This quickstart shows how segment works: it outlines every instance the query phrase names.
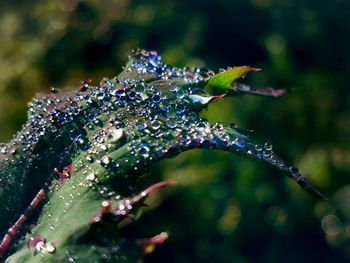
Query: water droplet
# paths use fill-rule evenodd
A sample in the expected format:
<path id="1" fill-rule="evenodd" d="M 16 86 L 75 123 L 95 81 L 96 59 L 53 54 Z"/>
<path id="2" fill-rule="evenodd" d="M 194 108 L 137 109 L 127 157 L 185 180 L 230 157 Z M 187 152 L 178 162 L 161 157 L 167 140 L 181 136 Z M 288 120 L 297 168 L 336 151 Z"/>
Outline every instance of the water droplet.
<path id="1" fill-rule="evenodd" d="M 99 100 L 103 100 L 105 98 L 106 94 L 103 92 L 99 92 L 97 95 L 97 99 Z"/>
<path id="2" fill-rule="evenodd" d="M 138 121 L 136 125 L 138 130 L 140 131 L 144 131 L 146 129 L 147 125 L 148 124 L 143 121 Z"/>
<path id="3" fill-rule="evenodd" d="M 123 129 L 113 129 L 111 133 L 110 134 L 111 138 L 111 142 L 116 142 L 120 140 L 124 135 L 125 134 Z"/>
<path id="4" fill-rule="evenodd" d="M 154 130 L 158 130 L 160 127 L 162 123 L 161 122 L 157 120 L 153 120 L 150 124 L 150 127 Z"/>
<path id="5" fill-rule="evenodd" d="M 106 157 L 103 157 L 101 161 L 103 163 L 101 164 L 108 165 L 110 162 L 110 158 L 108 156 L 104 156 Z"/>
<path id="6" fill-rule="evenodd" d="M 94 160 L 93 157 L 91 155 L 87 155 L 86 158 L 86 160 L 90 162 L 91 164 Z"/>
<path id="7" fill-rule="evenodd" d="M 175 118 L 176 118 L 176 113 L 174 108 L 169 108 L 169 109 L 166 114 L 166 117 L 170 119 Z"/>
<path id="8" fill-rule="evenodd" d="M 95 118 L 93 122 L 94 124 L 94 125 L 99 127 L 103 127 L 103 121 L 101 119 L 97 118 L 96 119 Z"/>
<path id="9" fill-rule="evenodd" d="M 289 169 L 290 174 L 293 176 L 299 175 L 299 171 L 297 167 L 295 166 L 290 166 Z"/>
<path id="10" fill-rule="evenodd" d="M 36 243 L 35 248 L 37 252 L 44 252 L 45 248 L 45 243 L 42 241 L 40 241 Z"/>
<path id="11" fill-rule="evenodd" d="M 128 94 L 129 99 L 134 100 L 135 99 L 137 94 L 135 93 L 137 92 L 132 91 L 131 90 Z"/>
<path id="12" fill-rule="evenodd" d="M 175 107 L 175 111 L 177 115 L 180 115 L 184 113 L 186 109 L 184 105 L 182 104 L 177 104 Z"/>
<path id="13" fill-rule="evenodd" d="M 160 101 L 159 108 L 163 111 L 167 111 L 169 107 L 169 103 L 165 100 L 164 99 L 161 103 Z"/>
<path id="14" fill-rule="evenodd" d="M 126 96 L 126 92 L 125 89 L 118 89 L 114 91 L 113 95 L 117 97 L 125 97 Z"/>
<path id="15" fill-rule="evenodd" d="M 259 152 L 262 151 L 262 146 L 260 145 L 255 145 L 255 150 Z"/>
<path id="16" fill-rule="evenodd" d="M 148 158 L 149 156 L 149 150 L 151 150 L 147 147 L 145 146 L 139 149 L 139 154 L 141 154 L 144 158 Z"/>
<path id="17" fill-rule="evenodd" d="M 273 147 L 271 143 L 270 142 L 266 142 L 264 145 L 265 150 L 270 151 L 271 151 Z"/>
<path id="18" fill-rule="evenodd" d="M 6 147 L 2 147 L 1 150 L 2 155 L 3 154 L 7 154 L 7 148 Z"/>
<path id="19" fill-rule="evenodd" d="M 90 173 L 86 178 L 87 181 L 89 181 L 93 182 L 97 180 L 96 174 L 94 173 Z"/>
<path id="20" fill-rule="evenodd" d="M 152 101 L 157 104 L 161 101 L 161 98 L 159 94 L 156 94 L 152 96 Z"/>
<path id="21" fill-rule="evenodd" d="M 235 144 L 238 148 L 244 148 L 245 146 L 245 144 L 241 141 L 237 140 L 236 139 Z"/>
<path id="22" fill-rule="evenodd" d="M 51 87 L 50 90 L 52 93 L 57 94 L 61 91 L 60 89 L 55 87 Z"/>
<path id="23" fill-rule="evenodd" d="M 209 103 L 212 99 L 212 97 L 210 96 L 191 95 L 189 95 L 189 98 L 193 104 L 205 105 Z"/>
<path id="24" fill-rule="evenodd" d="M 108 149 L 108 147 L 104 144 L 99 144 L 99 148 L 104 151 Z"/>
<path id="25" fill-rule="evenodd" d="M 177 125 L 177 123 L 176 119 L 168 119 L 166 123 L 167 127 L 172 129 L 176 127 Z"/>
<path id="26" fill-rule="evenodd" d="M 145 99 L 146 101 L 149 97 L 146 92 L 141 92 L 140 94 L 141 100 L 145 101 Z"/>
<path id="27" fill-rule="evenodd" d="M 54 253 L 55 251 L 55 247 L 52 243 L 48 242 L 46 243 L 46 247 L 45 247 L 47 252 L 50 253 Z"/>

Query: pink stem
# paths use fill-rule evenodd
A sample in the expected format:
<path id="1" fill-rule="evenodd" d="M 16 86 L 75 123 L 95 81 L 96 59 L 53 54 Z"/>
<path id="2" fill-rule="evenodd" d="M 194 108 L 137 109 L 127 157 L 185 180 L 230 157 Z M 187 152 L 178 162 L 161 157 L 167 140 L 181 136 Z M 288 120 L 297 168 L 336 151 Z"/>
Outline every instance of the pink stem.
<path id="1" fill-rule="evenodd" d="M 33 211 L 37 208 L 40 203 L 45 197 L 45 192 L 44 188 L 43 188 L 39 190 L 39 191 L 25 211 L 19 218 L 12 227 L 10 227 L 5 235 L 2 240 L 0 246 L 0 259 L 3 255 L 7 250 L 11 242 L 15 235 Z"/>

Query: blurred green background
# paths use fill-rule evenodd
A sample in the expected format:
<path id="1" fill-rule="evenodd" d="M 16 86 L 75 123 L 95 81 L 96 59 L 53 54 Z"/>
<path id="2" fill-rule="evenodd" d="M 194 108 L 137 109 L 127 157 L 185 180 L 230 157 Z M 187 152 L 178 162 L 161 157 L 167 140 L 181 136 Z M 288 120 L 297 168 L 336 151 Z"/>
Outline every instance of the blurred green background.
<path id="1" fill-rule="evenodd" d="M 103 77 L 111 77 L 120 72 L 130 50 L 138 47 L 158 50 L 168 64 L 180 66 L 207 66 L 216 70 L 221 67 L 247 65 L 264 68 L 262 72 L 250 75 L 246 82 L 259 87 L 288 88 L 290 93 L 279 99 L 248 96 L 227 99 L 210 106 L 203 117 L 226 124 L 234 122 L 240 127 L 256 130 L 252 137 L 258 142 L 272 141 L 276 151 L 285 159 L 298 165 L 302 173 L 331 199 L 327 203 L 306 193 L 277 171 L 262 164 L 224 153 L 202 150 L 187 152 L 174 159 L 159 162 L 141 182 L 141 188 L 164 178 L 176 178 L 179 184 L 164 191 L 147 202 L 154 208 L 124 230 L 125 235 L 132 237 L 149 236 L 165 230 L 170 232 L 170 239 L 145 258 L 146 262 L 350 262 L 350 108 L 350 94 L 348 85 L 350 81 L 350 0 L 258 0 L 214 1 L 210 0 L 194 1 L 159 0 L 155 1 L 101 0 L 78 0 L 42 1 L 0 1 L 0 141 L 5 142 L 26 122 L 26 104 L 37 92 L 48 92 L 51 86 L 67 89 L 77 88 L 83 79 L 92 79 L 95 84 Z"/>

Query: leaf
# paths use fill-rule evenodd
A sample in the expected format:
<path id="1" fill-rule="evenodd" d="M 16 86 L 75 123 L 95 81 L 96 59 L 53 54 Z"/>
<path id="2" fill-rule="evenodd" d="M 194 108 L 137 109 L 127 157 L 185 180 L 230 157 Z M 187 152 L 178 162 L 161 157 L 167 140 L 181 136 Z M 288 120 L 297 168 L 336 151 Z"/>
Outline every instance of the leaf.
<path id="1" fill-rule="evenodd" d="M 86 82 L 75 92 L 42 95 L 34 99 L 30 105 L 27 123 L 11 142 L 2 147 L 0 158 L 1 174 L 0 197 L 4 201 L 0 203 L 1 221 L 0 230 L 5 236 L 0 246 L 0 252 L 4 254 L 15 234 L 22 229 L 25 221 L 39 205 L 45 195 L 47 200 L 37 220 L 30 229 L 30 234 L 24 235 L 18 246 L 10 249 L 13 254 L 7 258 L 7 262 L 59 262 L 63 261 L 92 262 L 108 260 L 115 262 L 135 262 L 145 253 L 153 251 L 154 245 L 165 242 L 165 235 L 156 235 L 152 238 L 143 237 L 133 240 L 124 237 L 120 231 L 122 221 L 137 214 L 145 197 L 169 183 L 156 184 L 138 194 L 138 178 L 158 161 L 175 156 L 185 151 L 197 148 L 215 149 L 240 154 L 252 159 L 262 161 L 280 170 L 305 189 L 323 197 L 299 172 L 295 167 L 289 165 L 277 156 L 269 142 L 261 145 L 249 140 L 247 131 L 234 127 L 225 127 L 219 123 L 211 124 L 198 116 L 200 111 L 213 101 L 224 98 L 224 94 L 216 96 L 205 91 L 205 84 L 227 90 L 233 81 L 254 68 L 240 67 L 216 75 L 208 80 L 206 72 L 201 69 L 181 69 L 165 65 L 155 51 L 137 50 L 130 55 L 124 71 L 115 78 L 102 80 L 99 85 L 93 86 Z M 24 201 L 24 206 L 13 205 Z M 11 228 L 10 221 L 16 222 Z"/>
<path id="2" fill-rule="evenodd" d="M 223 72 L 217 74 L 211 77 L 207 83 L 206 86 L 207 89 L 211 89 L 213 88 L 223 92 L 230 90 L 232 86 L 233 82 L 245 75 L 247 73 L 253 71 L 260 71 L 260 69 L 247 66 L 241 66 L 237 67 L 234 67 Z"/>

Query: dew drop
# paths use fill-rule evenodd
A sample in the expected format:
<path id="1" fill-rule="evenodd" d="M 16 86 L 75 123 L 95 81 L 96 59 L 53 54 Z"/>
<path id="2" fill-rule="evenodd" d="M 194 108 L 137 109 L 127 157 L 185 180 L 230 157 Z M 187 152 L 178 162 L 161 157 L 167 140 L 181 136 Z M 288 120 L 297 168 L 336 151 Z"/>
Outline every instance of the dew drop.
<path id="1" fill-rule="evenodd" d="M 289 169 L 290 174 L 293 176 L 299 175 L 299 171 L 297 167 L 295 166 L 290 166 Z"/>
<path id="2" fill-rule="evenodd" d="M 36 243 L 35 248 L 37 252 L 44 252 L 45 248 L 45 243 L 42 241 L 40 241 Z"/>
<path id="3" fill-rule="evenodd" d="M 148 158 L 149 156 L 149 148 L 147 146 L 143 146 L 145 147 L 140 148 L 139 153 L 140 154 L 145 158 Z"/>
<path id="4" fill-rule="evenodd" d="M 124 130 L 122 129 L 114 129 L 110 134 L 111 138 L 111 142 L 116 142 L 120 140 L 124 135 Z"/>
<path id="5" fill-rule="evenodd" d="M 259 152 L 262 151 L 262 146 L 260 145 L 255 145 L 255 150 Z"/>
<path id="6" fill-rule="evenodd" d="M 176 93 L 177 98 L 180 99 L 180 100 L 184 98 L 185 96 L 186 95 L 184 90 L 182 89 L 178 89 L 178 91 Z"/>
<path id="7" fill-rule="evenodd" d="M 160 95 L 156 94 L 152 96 L 152 101 L 157 104 L 161 101 L 161 99 Z"/>
<path id="8" fill-rule="evenodd" d="M 177 115 L 180 115 L 184 113 L 186 108 L 185 107 L 183 104 L 177 104 L 175 107 L 175 111 Z"/>
<path id="9" fill-rule="evenodd" d="M 1 153 L 4 154 L 8 153 L 7 152 L 7 148 L 6 147 L 2 147 L 1 149 Z"/>
<path id="10" fill-rule="evenodd" d="M 137 125 L 136 125 L 138 130 L 140 131 L 144 131 L 146 129 L 147 125 L 144 121 L 138 121 Z"/>
<path id="11" fill-rule="evenodd" d="M 50 90 L 53 94 L 58 94 L 60 91 L 60 89 L 55 87 L 51 87 Z"/>
<path id="12" fill-rule="evenodd" d="M 166 116 L 167 118 L 171 119 L 176 118 L 176 113 L 174 108 L 171 108 L 167 111 Z"/>
<path id="13" fill-rule="evenodd" d="M 176 119 L 168 119 L 166 123 L 167 127 L 172 129 L 176 127 L 177 125 L 177 123 Z"/>
<path id="14" fill-rule="evenodd" d="M 158 130 L 160 128 L 161 124 L 161 122 L 157 120 L 153 120 L 150 124 L 150 127 L 154 130 Z"/>
<path id="15" fill-rule="evenodd" d="M 245 146 L 245 144 L 241 141 L 237 140 L 236 139 L 235 144 L 238 148 L 244 148 Z"/>
<path id="16" fill-rule="evenodd" d="M 89 181 L 93 182 L 96 181 L 97 177 L 96 177 L 95 173 L 90 173 L 87 177 L 86 175 L 86 180 Z"/>
<path id="17" fill-rule="evenodd" d="M 125 89 L 118 89 L 116 90 L 115 90 L 113 95 L 117 97 L 125 97 L 126 95 Z"/>
<path id="18" fill-rule="evenodd" d="M 102 164 L 107 165 L 110 163 L 110 158 L 108 156 L 104 156 L 106 157 L 103 157 L 101 161 L 102 161 Z"/>
<path id="19" fill-rule="evenodd" d="M 47 252 L 50 253 L 54 253 L 55 251 L 55 247 L 52 243 L 48 242 L 46 243 L 46 247 L 45 247 Z"/>
<path id="20" fill-rule="evenodd" d="M 265 150 L 270 151 L 271 151 L 273 147 L 271 143 L 270 142 L 266 142 L 264 145 Z"/>
<path id="21" fill-rule="evenodd" d="M 87 155 L 86 158 L 87 161 L 91 163 L 94 161 L 93 157 L 91 155 Z"/>
<path id="22" fill-rule="evenodd" d="M 106 94 L 103 92 L 99 92 L 97 95 L 97 99 L 99 100 L 103 100 L 105 98 Z"/>
<path id="23" fill-rule="evenodd" d="M 169 107 L 169 103 L 165 100 L 164 100 L 159 104 L 159 108 L 163 111 L 167 111 Z"/>
<path id="24" fill-rule="evenodd" d="M 212 99 L 212 97 L 208 96 L 193 95 L 189 95 L 189 98 L 193 104 L 205 105 L 209 103 Z"/>

